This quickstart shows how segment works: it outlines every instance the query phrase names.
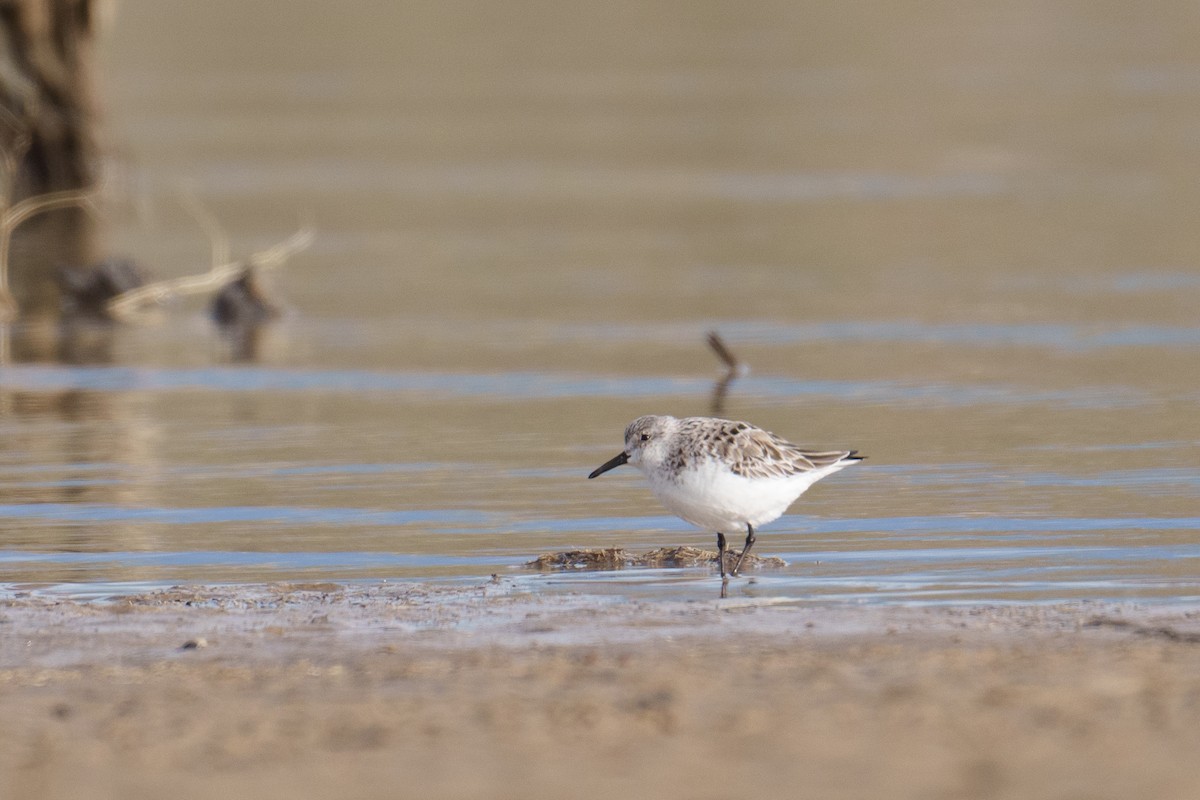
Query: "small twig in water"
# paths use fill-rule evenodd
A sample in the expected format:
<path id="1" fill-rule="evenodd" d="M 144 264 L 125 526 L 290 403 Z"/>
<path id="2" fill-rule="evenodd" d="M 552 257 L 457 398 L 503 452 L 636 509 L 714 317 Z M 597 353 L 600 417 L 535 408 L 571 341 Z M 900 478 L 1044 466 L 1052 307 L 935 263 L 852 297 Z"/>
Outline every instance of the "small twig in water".
<path id="1" fill-rule="evenodd" d="M 712 331 L 707 334 L 706 341 L 713 350 L 730 371 L 736 371 L 739 367 L 739 363 L 737 359 L 728 349 L 716 331 Z"/>
<path id="2" fill-rule="evenodd" d="M 725 399 L 731 384 L 738 377 L 747 373 L 750 369 L 735 357 L 725 344 L 716 331 L 712 331 L 707 334 L 706 341 L 710 347 L 727 368 L 726 374 L 715 383 L 710 405 L 713 415 L 722 413 Z"/>

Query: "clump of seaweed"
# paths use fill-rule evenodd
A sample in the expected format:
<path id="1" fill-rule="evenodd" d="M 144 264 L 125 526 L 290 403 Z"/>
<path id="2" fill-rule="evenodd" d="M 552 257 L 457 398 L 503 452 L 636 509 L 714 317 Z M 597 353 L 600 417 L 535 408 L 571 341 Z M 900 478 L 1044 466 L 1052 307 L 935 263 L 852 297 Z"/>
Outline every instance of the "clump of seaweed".
<path id="1" fill-rule="evenodd" d="M 641 554 L 628 551 L 623 548 L 581 549 L 544 554 L 525 564 L 527 568 L 541 571 L 562 570 L 591 570 L 596 571 L 643 567 L 656 568 L 687 568 L 714 565 L 718 555 L 716 551 L 687 546 L 658 548 Z M 775 556 L 762 557 L 749 554 L 742 568 L 778 568 L 786 566 L 786 562 Z M 741 553 L 732 550 L 726 552 L 726 569 L 731 569 Z"/>

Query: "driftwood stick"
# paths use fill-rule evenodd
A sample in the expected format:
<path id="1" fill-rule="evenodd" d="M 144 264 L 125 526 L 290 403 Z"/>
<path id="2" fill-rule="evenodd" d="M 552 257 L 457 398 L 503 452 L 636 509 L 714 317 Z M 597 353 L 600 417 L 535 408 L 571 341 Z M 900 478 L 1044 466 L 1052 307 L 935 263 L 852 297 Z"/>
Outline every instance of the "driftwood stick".
<path id="1" fill-rule="evenodd" d="M 204 273 L 150 283 L 114 297 L 107 305 L 108 314 L 117 319 L 128 320 L 134 318 L 144 305 L 162 302 L 169 298 L 196 294 L 217 289 L 249 267 L 257 269 L 271 269 L 281 266 L 293 255 L 307 248 L 313 242 L 314 234 L 312 228 L 306 227 L 299 230 L 286 240 L 266 250 L 255 253 L 243 261 L 232 261 L 216 264 Z"/>

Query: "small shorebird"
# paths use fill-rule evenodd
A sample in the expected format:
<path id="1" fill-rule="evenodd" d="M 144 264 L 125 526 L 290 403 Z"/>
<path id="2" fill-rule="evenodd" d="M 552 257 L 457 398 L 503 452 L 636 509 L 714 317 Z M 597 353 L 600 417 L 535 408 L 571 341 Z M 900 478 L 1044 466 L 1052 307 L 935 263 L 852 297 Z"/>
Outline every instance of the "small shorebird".
<path id="1" fill-rule="evenodd" d="M 636 466 L 647 478 L 653 493 L 668 510 L 696 527 L 717 532 L 718 562 L 721 578 L 725 578 L 726 532 L 746 530 L 745 546 L 731 572 L 735 577 L 756 540 L 755 529 L 780 517 L 794 501 L 816 481 L 862 459 L 855 450 L 814 451 L 803 449 L 765 430 L 745 422 L 706 417 L 650 416 L 637 417 L 625 430 L 625 450 L 589 474 L 589 480 L 626 463 Z"/>

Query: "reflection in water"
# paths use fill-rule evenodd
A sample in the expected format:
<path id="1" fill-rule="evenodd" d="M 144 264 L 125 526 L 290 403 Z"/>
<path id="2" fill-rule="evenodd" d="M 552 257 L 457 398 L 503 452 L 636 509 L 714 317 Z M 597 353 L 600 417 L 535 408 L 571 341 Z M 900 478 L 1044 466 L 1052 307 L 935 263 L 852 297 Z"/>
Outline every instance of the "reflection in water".
<path id="1" fill-rule="evenodd" d="M 221 327 L 220 334 L 228 352 L 228 357 L 231 362 L 253 362 L 259 359 L 262 349 L 265 332 L 265 323 L 250 322 Z"/>
<path id="2" fill-rule="evenodd" d="M 116 360 L 115 345 L 122 326 L 102 316 L 80 313 L 59 318 L 39 318 L 0 326 L 0 341 L 4 342 L 3 358 L 0 365 L 6 368 L 9 375 L 25 366 L 101 367 L 113 364 Z M 14 383 L 9 380 L 0 385 L 0 389 L 13 387 Z"/>
<path id="3" fill-rule="evenodd" d="M 57 391 L 27 391 L 0 383 L 0 457 L 11 485 L 3 492 L 10 502 L 23 509 L 67 505 L 83 508 L 93 505 L 139 506 L 157 501 L 143 480 L 126 480 L 122 476 L 160 473 L 162 454 L 156 423 L 143 417 L 138 400 L 132 395 L 74 388 Z M 113 363 L 117 326 L 102 318 L 80 314 L 56 322 L 44 318 L 5 327 L 6 356 L 0 370 L 9 371 L 21 363 L 51 363 L 92 367 Z M 85 517 L 74 525 L 38 530 L 10 528 L 0 538 L 0 549 L 28 542 L 45 552 L 64 552 L 92 548 L 100 540 L 104 547 L 122 550 L 158 549 L 163 545 L 146 527 L 124 522 L 100 525 Z M 45 581 L 68 581 L 80 578 L 75 569 L 48 569 Z M 117 581 L 133 575 L 119 568 L 111 573 Z"/>
<path id="4" fill-rule="evenodd" d="M 716 331 L 712 331 L 707 334 L 706 340 L 711 349 L 715 352 L 726 368 L 726 373 L 715 383 L 710 403 L 710 410 L 715 417 L 724 414 L 724 404 L 730 386 L 735 379 L 748 373 L 750 368 L 738 360 L 727 347 Z"/>
<path id="5" fill-rule="evenodd" d="M 238 276 L 218 291 L 210 305 L 210 312 L 230 350 L 231 361 L 248 362 L 258 359 L 260 350 L 262 327 L 281 316 L 278 307 L 269 300 L 262 287 L 256 271 L 252 265 L 248 265 Z"/>

